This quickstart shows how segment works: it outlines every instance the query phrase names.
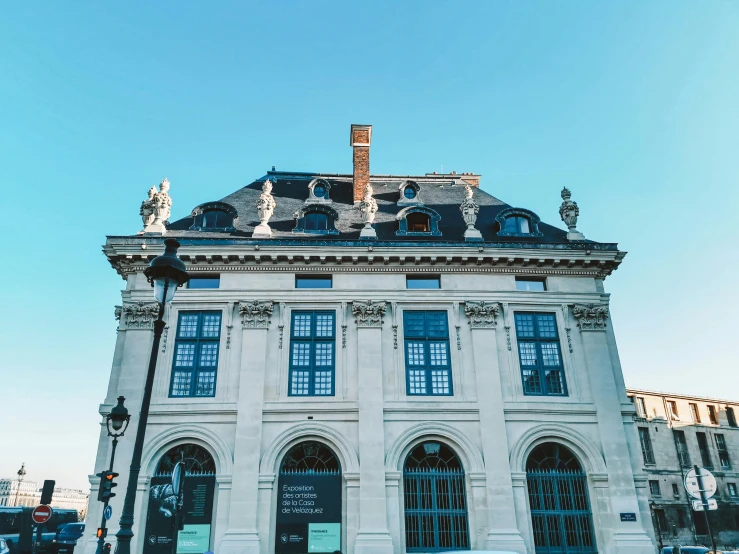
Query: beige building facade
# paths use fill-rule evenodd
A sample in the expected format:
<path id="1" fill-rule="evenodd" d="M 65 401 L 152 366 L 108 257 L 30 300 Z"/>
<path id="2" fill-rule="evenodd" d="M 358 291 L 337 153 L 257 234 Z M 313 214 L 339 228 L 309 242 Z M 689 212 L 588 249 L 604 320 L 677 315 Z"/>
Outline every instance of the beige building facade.
<path id="1" fill-rule="evenodd" d="M 122 486 L 111 503 L 116 517 L 120 512 L 149 352 L 156 307 L 143 271 L 167 238 L 176 238 L 192 280 L 167 307 L 136 503 L 134 550 L 148 554 L 167 548 L 167 480 L 176 461 L 185 460 L 194 495 L 206 499 L 190 512 L 211 551 L 228 554 L 341 550 L 351 554 L 496 549 L 525 553 L 571 552 L 621 554 L 653 554 L 655 545 L 633 405 L 626 395 L 604 282 L 625 256 L 615 244 L 587 241 L 576 227 L 578 209 L 565 189 L 559 213 L 568 230 L 544 224 L 535 213 L 508 205 L 479 189 L 479 174 L 372 175 L 369 171 L 370 126 L 352 126 L 355 174 L 320 174 L 273 171 L 221 200 L 194 207 L 190 216 L 169 224 L 170 183 L 151 190 L 141 209 L 145 229 L 138 235 L 109 237 L 103 251 L 125 281 L 109 387 L 99 413 L 106 414 L 121 394 L 135 419 L 117 448 L 116 465 Z M 107 468 L 110 441 L 102 427 L 95 471 Z M 99 522 L 101 504 L 92 502 L 88 522 Z M 86 552 L 94 552 L 94 536 L 87 534 Z M 92 497 L 100 484 L 91 476 Z M 118 527 L 114 516 L 110 539 Z"/>
<path id="2" fill-rule="evenodd" d="M 739 402 L 633 389 L 629 389 L 628 394 L 635 406 L 637 430 L 640 437 L 644 470 L 647 474 L 650 504 L 655 530 L 664 546 L 696 544 L 710 545 L 704 515 L 693 511 L 683 484 L 685 474 L 696 465 L 707 469 L 715 475 L 718 487 L 715 497 L 719 509 L 709 512 L 710 523 L 718 544 L 726 548 L 739 548 L 739 428 L 737 420 L 739 413 Z"/>

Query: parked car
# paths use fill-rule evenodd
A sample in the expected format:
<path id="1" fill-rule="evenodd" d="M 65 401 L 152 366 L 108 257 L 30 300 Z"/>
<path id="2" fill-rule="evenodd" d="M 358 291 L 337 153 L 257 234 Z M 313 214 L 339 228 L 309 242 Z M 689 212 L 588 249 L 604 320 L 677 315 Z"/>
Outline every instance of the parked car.
<path id="1" fill-rule="evenodd" d="M 0 554 L 9 554 L 10 552 L 7 542 L 5 540 L 0 538 Z"/>
<path id="2" fill-rule="evenodd" d="M 707 554 L 709 551 L 713 554 L 713 550 L 707 547 L 703 546 L 680 546 L 680 554 Z M 662 554 L 673 554 L 675 546 L 665 546 L 662 550 Z M 730 552 L 727 550 L 717 549 L 715 554 L 727 554 Z"/>
<path id="3" fill-rule="evenodd" d="M 83 535 L 85 528 L 85 523 L 70 523 L 62 526 L 57 533 L 53 542 L 55 548 L 54 550 L 55 554 L 71 554 L 73 551 L 78 539 Z"/>

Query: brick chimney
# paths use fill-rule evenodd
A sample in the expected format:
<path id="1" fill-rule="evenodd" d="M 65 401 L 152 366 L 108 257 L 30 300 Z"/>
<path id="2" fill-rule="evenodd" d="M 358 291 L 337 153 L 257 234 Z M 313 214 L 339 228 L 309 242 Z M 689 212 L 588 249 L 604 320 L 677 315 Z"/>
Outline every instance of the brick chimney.
<path id="1" fill-rule="evenodd" d="M 372 125 L 360 125 L 352 124 L 350 134 L 350 144 L 353 149 L 353 197 L 355 203 L 361 201 L 364 195 L 364 191 L 370 179 L 369 154 L 371 141 Z"/>

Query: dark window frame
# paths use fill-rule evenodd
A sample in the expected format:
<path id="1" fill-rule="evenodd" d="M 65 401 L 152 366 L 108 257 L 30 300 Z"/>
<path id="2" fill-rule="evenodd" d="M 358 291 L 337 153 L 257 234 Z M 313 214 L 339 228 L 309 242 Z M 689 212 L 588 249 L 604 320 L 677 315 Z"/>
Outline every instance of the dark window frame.
<path id="1" fill-rule="evenodd" d="M 293 233 L 326 235 L 324 234 L 340 234 L 335 225 L 339 218 L 338 212 L 328 204 L 323 204 L 317 203 L 315 204 L 309 204 L 302 207 L 295 213 L 296 224 L 292 231 Z M 312 214 L 320 214 L 326 216 L 327 220 L 327 229 L 314 229 L 308 228 L 306 217 Z"/>
<path id="2" fill-rule="evenodd" d="M 524 394 L 526 396 L 544 396 L 565 397 L 569 396 L 566 376 L 556 314 L 552 312 L 531 312 L 522 311 L 514 313 L 514 321 L 518 354 Z M 542 344 L 554 344 L 556 348 L 556 354 L 559 361 L 559 365 L 544 366 L 544 354 Z M 519 317 L 532 316 L 534 337 L 520 336 Z M 526 366 L 521 362 L 524 358 L 521 346 L 525 344 L 533 344 L 536 358 L 536 364 Z M 554 336 L 542 336 L 538 317 L 552 317 Z M 559 372 L 561 385 L 561 392 L 550 392 L 547 377 L 547 372 Z M 535 371 L 538 375 L 539 390 L 535 391 L 528 387 L 526 379 L 534 376 Z M 531 371 L 531 375 L 526 375 L 524 371 Z"/>
<path id="3" fill-rule="evenodd" d="M 521 208 L 508 208 L 501 211 L 496 215 L 495 219 L 497 226 L 497 236 L 526 237 L 541 237 L 543 235 L 539 229 L 540 218 L 532 211 Z M 507 230 L 507 220 L 512 217 L 526 219 L 528 222 L 529 232 L 523 232 L 519 222 L 516 222 L 516 230 Z"/>
<path id="4" fill-rule="evenodd" d="M 441 290 L 441 278 L 440 274 L 406 274 L 406 290 Z M 412 282 L 418 283 L 427 282 L 434 282 L 439 285 L 435 287 L 420 287 L 408 286 Z"/>
<path id="5" fill-rule="evenodd" d="M 648 427 L 638 427 L 638 431 L 643 458 L 645 465 L 655 465 L 655 459 L 654 452 L 650 435 Z"/>
<path id="6" fill-rule="evenodd" d="M 333 279 L 331 274 L 327 275 L 320 274 L 316 275 L 295 274 L 295 289 L 333 289 Z M 328 286 L 307 286 L 311 281 L 315 283 L 328 282 Z"/>
<path id="7" fill-rule="evenodd" d="M 222 232 L 234 232 L 238 219 L 238 213 L 234 207 L 229 204 L 222 202 L 210 202 L 196 207 L 191 214 L 193 221 L 193 225 L 188 229 L 199 231 Z M 206 214 L 215 212 L 221 214 L 225 214 L 225 218 L 230 218 L 227 225 L 209 227 L 205 225 Z"/>
<path id="8" fill-rule="evenodd" d="M 210 398 L 215 397 L 218 377 L 218 367 L 220 360 L 221 329 L 223 322 L 223 316 L 221 311 L 213 310 L 206 310 L 196 311 L 179 311 L 175 340 L 169 391 L 169 398 Z M 212 394 L 197 394 L 197 384 L 201 374 L 213 372 Z M 203 325 L 206 316 L 212 316 L 218 314 L 218 336 L 203 336 Z M 178 365 L 178 354 L 182 344 L 190 344 L 194 345 L 192 352 L 192 366 Z M 176 380 L 178 374 L 190 373 L 190 382 L 188 394 L 174 394 Z M 183 318 L 197 315 L 195 337 L 183 336 Z M 215 344 L 215 359 L 213 365 L 202 365 L 201 353 L 204 345 L 212 345 Z"/>
<path id="9" fill-rule="evenodd" d="M 719 421 L 718 412 L 715 405 L 709 404 L 708 403 L 707 408 L 709 415 L 709 420 L 712 425 L 719 425 Z"/>
<path id="10" fill-rule="evenodd" d="M 701 423 L 701 418 L 699 410 L 699 407 L 697 403 L 689 403 L 692 418 L 695 423 Z"/>
<path id="11" fill-rule="evenodd" d="M 442 236 L 441 232 L 438 228 L 438 223 L 442 217 L 435 210 L 421 205 L 412 205 L 402 209 L 396 216 L 399 228 L 396 232 L 396 236 Z M 414 231 L 409 229 L 407 217 L 412 214 L 420 213 L 429 218 L 427 231 Z"/>
<path id="12" fill-rule="evenodd" d="M 662 496 L 661 488 L 659 480 L 650 479 L 648 483 L 649 483 L 649 488 L 651 496 L 660 497 Z"/>
<path id="13" fill-rule="evenodd" d="M 714 467 L 712 461 L 709 444 L 708 438 L 706 433 L 702 432 L 696 432 L 696 438 L 698 445 L 699 452 L 701 456 L 701 460 L 704 467 L 709 469 Z"/>
<path id="14" fill-rule="evenodd" d="M 199 290 L 208 289 L 220 289 L 220 274 L 213 274 L 211 275 L 199 275 L 191 276 L 189 280 L 186 285 L 187 289 Z M 193 287 L 192 284 L 200 281 L 202 285 L 207 281 L 217 281 L 217 286 L 197 286 Z"/>
<path id="15" fill-rule="evenodd" d="M 443 310 L 403 310 L 403 319 L 404 353 L 406 385 L 406 395 L 415 397 L 422 396 L 453 396 L 454 394 L 448 313 Z M 441 389 L 448 388 L 448 392 L 434 392 L 433 371 L 448 371 L 446 386 L 441 385 Z M 447 364 L 432 364 L 433 357 L 431 347 L 437 344 L 443 344 L 446 352 Z M 423 314 L 423 334 L 411 334 L 412 325 L 408 324 L 410 317 L 419 314 Z M 434 324 L 430 319 L 431 315 L 439 317 L 437 324 L 443 320 L 445 333 L 440 334 L 429 333 L 429 327 Z M 420 377 L 410 372 L 423 372 L 423 384 L 424 392 L 413 392 L 412 379 Z M 424 363 L 420 364 L 411 364 L 412 360 L 422 356 Z M 440 352 L 433 352 L 438 359 Z M 422 350 L 418 350 L 416 345 L 420 345 Z"/>
<path id="16" fill-rule="evenodd" d="M 546 277 L 539 277 L 515 276 L 516 289 L 517 291 L 538 292 L 547 292 L 547 282 Z M 541 283 L 543 287 L 541 290 L 537 289 L 525 288 L 519 288 L 519 283 Z"/>
<path id="17" fill-rule="evenodd" d="M 726 409 L 726 413 L 729 426 L 734 428 L 738 427 L 736 416 L 733 407 L 727 406 Z"/>
<path id="18" fill-rule="evenodd" d="M 684 431 L 673 429 L 673 437 L 675 444 L 678 460 L 682 468 L 683 467 L 691 467 L 691 463 L 690 456 L 687 444 L 687 440 Z"/>
<path id="19" fill-rule="evenodd" d="M 288 396 L 295 397 L 334 397 L 336 393 L 336 310 L 293 310 L 290 315 L 290 340 L 288 385 Z M 318 366 L 316 362 L 316 352 L 318 344 L 331 344 L 331 364 Z M 330 392 L 316 394 L 316 372 L 330 372 Z M 317 319 L 318 315 L 331 315 L 331 336 L 317 335 Z M 310 315 L 310 330 L 308 336 L 296 335 L 296 317 Z M 295 344 L 308 344 L 308 364 L 295 364 Z M 301 388 L 294 388 L 294 377 L 299 378 L 295 372 L 308 372 L 307 381 L 308 388 L 307 393 L 295 392 Z"/>
<path id="20" fill-rule="evenodd" d="M 732 467 L 728 449 L 726 445 L 726 441 L 724 433 L 715 433 L 714 437 L 719 459 L 719 465 L 722 471 L 723 470 L 731 469 Z"/>

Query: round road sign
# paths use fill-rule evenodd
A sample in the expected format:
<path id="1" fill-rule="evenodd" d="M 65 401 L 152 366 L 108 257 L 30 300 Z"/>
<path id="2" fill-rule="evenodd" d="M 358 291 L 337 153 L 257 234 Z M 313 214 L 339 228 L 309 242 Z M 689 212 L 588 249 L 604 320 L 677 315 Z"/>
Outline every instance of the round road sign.
<path id="1" fill-rule="evenodd" d="M 52 507 L 45 505 L 40 505 L 35 508 L 32 513 L 32 518 L 35 523 L 40 524 L 46 523 L 51 517 L 52 513 Z"/>
<path id="2" fill-rule="evenodd" d="M 113 511 L 111 506 L 109 505 L 105 507 L 104 512 L 104 517 L 106 520 L 110 520 L 112 516 Z"/>
<path id="3" fill-rule="evenodd" d="M 717 483 L 715 478 L 711 472 L 703 468 L 698 468 L 702 482 L 704 491 L 706 498 L 710 498 L 716 493 L 717 487 Z M 701 499 L 701 493 L 695 469 L 692 469 L 686 474 L 684 484 L 687 493 L 694 498 Z"/>

